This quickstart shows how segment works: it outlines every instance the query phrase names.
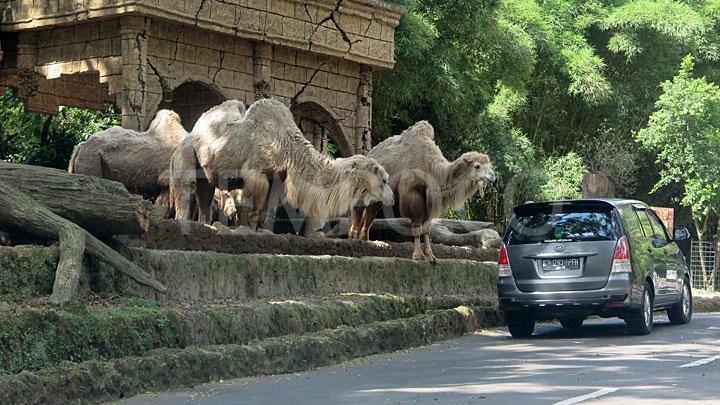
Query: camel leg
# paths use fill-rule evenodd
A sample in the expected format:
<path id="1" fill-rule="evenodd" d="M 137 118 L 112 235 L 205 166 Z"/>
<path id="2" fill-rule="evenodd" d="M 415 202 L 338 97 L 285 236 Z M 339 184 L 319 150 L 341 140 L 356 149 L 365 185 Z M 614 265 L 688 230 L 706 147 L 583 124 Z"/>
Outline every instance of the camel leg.
<path id="1" fill-rule="evenodd" d="M 307 216 L 304 229 L 303 236 L 307 237 L 318 238 L 322 238 L 326 236 L 320 229 L 324 223 L 316 218 Z"/>
<path id="2" fill-rule="evenodd" d="M 421 246 L 421 237 L 423 233 L 422 228 L 422 224 L 419 222 L 411 221 L 411 227 L 412 235 L 414 238 L 414 246 L 413 251 L 411 257 L 414 260 L 424 260 L 426 259 L 425 255 Z"/>
<path id="3" fill-rule="evenodd" d="M 251 202 L 251 209 L 248 215 L 248 224 L 252 229 L 257 230 L 264 222 L 267 215 L 268 203 L 270 191 L 270 184 L 266 177 L 261 175 L 262 176 L 248 176 L 245 180 L 245 186 L 242 193 L 247 193 Z"/>
<path id="4" fill-rule="evenodd" d="M 430 236 L 431 226 L 432 226 L 431 222 L 426 222 L 428 223 L 423 224 L 423 228 L 422 230 L 423 234 L 424 246 L 424 252 L 426 259 L 432 263 L 437 263 L 437 259 L 432 252 L 432 248 Z"/>
<path id="5" fill-rule="evenodd" d="M 369 232 L 371 228 L 372 224 L 378 213 L 382 207 L 382 202 L 376 202 L 366 207 L 364 211 L 362 216 L 361 221 L 359 232 L 359 239 L 364 240 L 369 240 Z"/>
<path id="6" fill-rule="evenodd" d="M 193 207 L 193 198 L 195 194 L 195 183 L 184 184 L 179 182 L 178 186 L 173 188 L 171 192 L 175 211 L 175 219 L 192 220 L 194 212 Z"/>
<path id="7" fill-rule="evenodd" d="M 348 234 L 349 239 L 358 239 L 358 236 L 360 224 L 365 208 L 364 206 L 354 206 L 351 210 L 349 225 L 349 236 Z"/>
<path id="8" fill-rule="evenodd" d="M 214 187 L 209 183 L 207 179 L 198 179 L 197 181 L 196 196 L 198 212 L 198 222 L 209 225 L 212 220 L 212 205 L 214 194 Z"/>

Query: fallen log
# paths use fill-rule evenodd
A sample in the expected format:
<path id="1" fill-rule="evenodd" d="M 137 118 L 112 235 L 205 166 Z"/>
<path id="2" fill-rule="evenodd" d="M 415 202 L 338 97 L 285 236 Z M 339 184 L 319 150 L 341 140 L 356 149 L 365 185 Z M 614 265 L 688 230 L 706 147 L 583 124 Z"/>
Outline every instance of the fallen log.
<path id="1" fill-rule="evenodd" d="M 482 229 L 475 231 L 464 233 L 454 233 L 448 227 L 433 224 L 431 230 L 431 240 L 435 243 L 458 246 L 471 246 L 481 248 L 492 248 L 496 249 L 500 247 L 501 238 L 495 230 L 491 229 Z"/>
<path id="2" fill-rule="evenodd" d="M 121 183 L 95 177 L 68 173 L 61 170 L 37 166 L 14 164 L 0 161 L 0 181 L 10 185 L 12 189 L 20 191 L 39 201 L 52 212 L 77 224 L 91 233 L 98 235 L 139 234 L 147 231 L 153 216 L 154 205 L 140 196 L 129 193 Z"/>
<path id="3" fill-rule="evenodd" d="M 81 271 L 83 254 L 86 252 L 108 265 L 116 271 L 123 273 L 139 283 L 150 287 L 161 292 L 166 291 L 166 287 L 153 278 L 138 266 L 115 251 L 93 236 L 87 231 L 76 224 L 56 214 L 14 185 L 0 180 L 0 224 L 5 225 L 42 238 L 59 240 L 59 258 L 53 290 L 49 301 L 56 305 L 62 305 L 70 301 L 77 293 Z"/>
<path id="4" fill-rule="evenodd" d="M 434 221 L 431 230 L 431 238 L 433 243 L 454 246 L 471 246 L 481 248 L 498 248 L 501 240 L 499 234 L 492 228 L 492 224 L 487 222 L 471 223 L 475 221 L 459 221 L 443 219 Z M 398 242 L 408 242 L 413 240 L 409 219 L 403 218 L 381 218 L 374 221 L 371 228 L 371 240 L 377 239 Z M 335 238 L 348 236 L 349 223 L 348 218 L 334 218 L 328 221 L 329 229 L 326 233 L 327 237 Z"/>
<path id="5" fill-rule="evenodd" d="M 473 221 L 465 220 L 441 219 L 433 219 L 432 222 L 433 226 L 437 225 L 442 226 L 454 233 L 459 234 L 473 232 L 488 229 L 493 229 L 495 225 L 491 222 Z"/>

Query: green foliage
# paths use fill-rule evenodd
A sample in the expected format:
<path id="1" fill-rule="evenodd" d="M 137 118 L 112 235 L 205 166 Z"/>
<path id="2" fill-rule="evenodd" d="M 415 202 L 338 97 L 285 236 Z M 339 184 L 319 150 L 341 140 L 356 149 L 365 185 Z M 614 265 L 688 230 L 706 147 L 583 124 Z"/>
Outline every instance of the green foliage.
<path id="1" fill-rule="evenodd" d="M 540 199 L 545 200 L 568 199 L 577 198 L 581 197 L 580 187 L 583 177 L 587 173 L 587 169 L 581 157 L 572 151 L 571 153 L 563 156 L 551 156 L 545 160 L 544 167 L 545 180 L 540 187 Z"/>
<path id="2" fill-rule="evenodd" d="M 603 171 L 615 185 L 620 196 L 639 198 L 661 206 L 672 206 L 677 187 L 667 187 L 650 194 L 660 169 L 655 162 L 655 150 L 639 148 L 633 135 L 646 126 L 663 89 L 660 85 L 674 76 L 681 59 L 691 53 L 697 60 L 697 69 L 710 81 L 720 81 L 720 39 L 720 0 L 542 0 L 503 0 L 474 2 L 429 0 L 399 0 L 409 8 L 396 34 L 396 69 L 375 73 L 374 102 L 374 137 L 379 140 L 399 132 L 418 120 L 427 119 L 435 126 L 438 142 L 449 159 L 470 148 L 489 153 L 497 168 L 498 180 L 482 200 L 475 198 L 465 208 L 470 217 L 503 222 L 508 204 L 548 197 L 541 187 L 547 181 L 569 185 L 558 194 L 577 197 L 576 180 L 588 171 Z M 561 179 L 546 171 L 562 163 L 574 172 Z"/>
<path id="3" fill-rule="evenodd" d="M 75 145 L 94 133 L 119 123 L 119 116 L 109 106 L 105 111 L 99 112 L 70 107 L 61 108 L 57 116 L 49 116 L 42 114 L 26 112 L 21 101 L 13 96 L 9 89 L 6 89 L 0 99 L 0 159 L 15 162 L 40 165 L 65 169 L 68 163 L 71 152 Z"/>
<path id="4" fill-rule="evenodd" d="M 664 82 L 662 86 L 663 93 L 656 104 L 657 109 L 651 116 L 647 126 L 637 133 L 637 139 L 644 147 L 657 151 L 657 163 L 661 166 L 660 179 L 653 189 L 656 190 L 672 183 L 684 184 L 684 192 L 680 199 L 680 203 L 691 208 L 695 217 L 701 220 L 720 206 L 720 187 L 717 181 L 720 175 L 720 156 L 713 151 L 720 150 L 720 89 L 716 84 L 708 82 L 704 77 L 696 78 L 693 74 L 694 64 L 692 56 L 688 56 L 683 61 L 678 74 L 673 80 Z"/>

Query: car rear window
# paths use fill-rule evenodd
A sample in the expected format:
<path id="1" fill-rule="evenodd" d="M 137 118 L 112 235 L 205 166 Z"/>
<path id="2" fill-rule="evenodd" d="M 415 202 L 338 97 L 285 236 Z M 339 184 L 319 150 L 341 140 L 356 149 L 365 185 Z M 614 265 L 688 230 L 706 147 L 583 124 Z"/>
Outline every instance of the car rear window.
<path id="1" fill-rule="evenodd" d="M 518 207 L 508 227 L 506 238 L 506 243 L 510 245 L 540 243 L 590 241 L 617 240 L 620 233 L 617 217 L 613 214 L 613 207 L 605 204 L 534 204 Z"/>

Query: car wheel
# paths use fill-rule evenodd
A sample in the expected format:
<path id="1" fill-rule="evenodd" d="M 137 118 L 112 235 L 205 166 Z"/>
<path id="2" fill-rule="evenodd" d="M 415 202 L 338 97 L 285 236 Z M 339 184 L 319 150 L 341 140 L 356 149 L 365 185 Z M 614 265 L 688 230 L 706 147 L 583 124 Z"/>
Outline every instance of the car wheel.
<path id="1" fill-rule="evenodd" d="M 506 320 L 510 334 L 516 338 L 522 338 L 531 336 L 534 330 L 535 324 L 535 319 L 533 315 L 525 312 L 511 312 L 506 314 Z"/>
<path id="2" fill-rule="evenodd" d="M 646 282 L 644 288 L 641 306 L 638 310 L 632 310 L 626 313 L 625 320 L 628 328 L 632 334 L 639 335 L 647 335 L 651 332 L 653 324 L 653 304 L 652 287 L 649 282 Z"/>
<path id="3" fill-rule="evenodd" d="M 686 324 L 690 322 L 692 318 L 692 292 L 687 280 L 684 279 L 682 289 L 681 298 L 679 302 L 671 307 L 667 311 L 668 317 L 671 323 L 675 325 L 682 324 Z"/>
<path id="4" fill-rule="evenodd" d="M 562 327 L 568 329 L 578 329 L 582 327 L 584 320 L 584 318 L 574 318 L 568 317 L 570 318 L 561 318 L 560 321 Z"/>

